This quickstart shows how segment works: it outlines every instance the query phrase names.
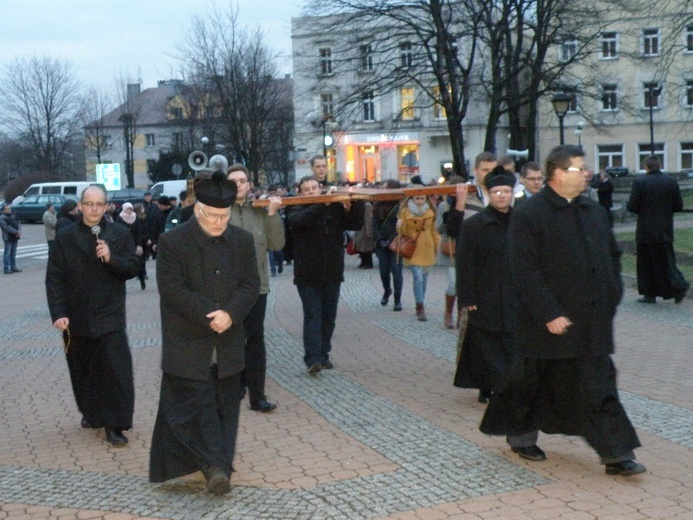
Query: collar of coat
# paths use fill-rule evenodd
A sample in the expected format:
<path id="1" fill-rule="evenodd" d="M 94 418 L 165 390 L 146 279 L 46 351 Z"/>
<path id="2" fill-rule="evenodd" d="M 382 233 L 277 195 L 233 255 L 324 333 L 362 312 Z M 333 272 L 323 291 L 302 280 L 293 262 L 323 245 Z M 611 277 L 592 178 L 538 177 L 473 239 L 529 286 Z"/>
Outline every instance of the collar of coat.
<path id="1" fill-rule="evenodd" d="M 229 223 L 223 233 L 217 237 L 213 237 L 205 233 L 197 220 L 197 216 L 192 215 L 188 221 L 193 229 L 193 237 L 199 248 L 213 241 L 216 242 L 221 241 L 230 242 L 230 230 L 231 224 Z"/>
<path id="2" fill-rule="evenodd" d="M 578 195 L 569 202 L 566 198 L 558 194 L 547 184 L 535 197 L 544 192 L 549 201 L 554 205 L 558 207 L 577 206 L 587 206 L 594 202 L 587 197 L 582 195 Z M 532 198 L 529 199 L 531 202 Z"/>

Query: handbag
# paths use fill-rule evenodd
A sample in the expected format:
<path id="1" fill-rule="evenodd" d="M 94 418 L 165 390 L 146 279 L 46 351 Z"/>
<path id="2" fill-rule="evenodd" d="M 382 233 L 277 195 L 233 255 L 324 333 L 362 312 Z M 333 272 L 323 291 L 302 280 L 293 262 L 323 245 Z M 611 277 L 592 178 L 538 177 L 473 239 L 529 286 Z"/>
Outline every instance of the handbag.
<path id="1" fill-rule="evenodd" d="M 441 242 L 440 248 L 440 252 L 443 254 L 451 257 L 455 255 L 456 248 L 456 244 L 454 240 L 446 239 Z"/>
<path id="2" fill-rule="evenodd" d="M 389 249 L 401 257 L 409 259 L 413 257 L 416 247 L 416 238 L 397 234 L 389 244 Z"/>

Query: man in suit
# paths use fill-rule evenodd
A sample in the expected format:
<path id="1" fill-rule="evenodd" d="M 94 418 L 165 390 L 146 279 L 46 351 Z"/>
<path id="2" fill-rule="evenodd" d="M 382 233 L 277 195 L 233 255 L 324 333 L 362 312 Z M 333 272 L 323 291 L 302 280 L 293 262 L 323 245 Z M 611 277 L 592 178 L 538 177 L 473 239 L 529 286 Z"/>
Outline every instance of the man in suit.
<path id="1" fill-rule="evenodd" d="M 520 173 L 520 179 L 522 187 L 520 191 L 515 194 L 514 206 L 517 207 L 541 190 L 543 186 L 543 177 L 541 167 L 538 163 L 530 161 L 524 164 Z"/>
<path id="2" fill-rule="evenodd" d="M 637 272 L 638 292 L 643 296 L 637 300 L 642 303 L 655 304 L 657 296 L 667 299 L 673 298 L 677 304 L 683 300 L 690 285 L 677 267 L 673 246 L 674 239 L 673 214 L 682 210 L 683 204 L 681 193 L 676 181 L 662 173 L 659 157 L 652 155 L 646 158 L 644 162 L 647 173 L 644 177 L 638 178 L 633 182 L 627 210 L 638 215 L 636 230 Z"/>
<path id="3" fill-rule="evenodd" d="M 207 479 L 207 491 L 220 496 L 230 490 L 230 478 L 235 447 L 241 396 L 241 373 L 244 367 L 245 336 L 243 322 L 255 304 L 261 288 L 252 233 L 229 224 L 237 189 L 224 172 L 215 172 L 211 178 L 198 179 L 195 186 L 196 201 L 193 218 L 160 236 L 157 265 L 157 279 L 160 295 L 162 334 L 162 377 L 159 409 L 152 438 L 149 477 L 151 482 L 160 482 L 201 470 Z"/>

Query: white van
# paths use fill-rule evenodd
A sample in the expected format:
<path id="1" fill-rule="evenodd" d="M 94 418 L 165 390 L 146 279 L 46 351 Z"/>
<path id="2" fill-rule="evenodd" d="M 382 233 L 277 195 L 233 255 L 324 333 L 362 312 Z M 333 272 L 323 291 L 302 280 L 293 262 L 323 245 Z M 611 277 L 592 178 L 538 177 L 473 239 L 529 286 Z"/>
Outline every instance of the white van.
<path id="1" fill-rule="evenodd" d="M 52 182 L 32 184 L 23 194 L 15 198 L 12 202 L 14 204 L 21 202 L 25 198 L 32 195 L 57 194 L 65 195 L 79 200 L 83 191 L 94 183 L 83 181 L 65 181 L 61 182 Z"/>
<path id="2" fill-rule="evenodd" d="M 152 199 L 157 201 L 160 196 L 165 195 L 171 197 L 179 197 L 180 192 L 187 189 L 187 180 L 172 180 L 168 181 L 163 181 L 156 183 L 149 189 L 152 194 Z"/>

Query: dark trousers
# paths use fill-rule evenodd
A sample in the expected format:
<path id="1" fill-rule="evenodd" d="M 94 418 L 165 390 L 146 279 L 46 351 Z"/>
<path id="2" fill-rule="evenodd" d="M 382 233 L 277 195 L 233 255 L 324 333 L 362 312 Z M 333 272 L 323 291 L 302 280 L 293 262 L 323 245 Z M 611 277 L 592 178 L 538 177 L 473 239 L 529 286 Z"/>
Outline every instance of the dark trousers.
<path id="1" fill-rule="evenodd" d="M 394 286 L 394 296 L 395 302 L 400 302 L 403 284 L 402 263 L 402 257 L 397 258 L 397 255 L 386 247 L 376 247 L 375 251 L 379 264 L 379 270 L 382 284 L 385 291 L 389 291 Z M 392 277 L 392 285 L 391 282 L 391 275 Z"/>
<path id="2" fill-rule="evenodd" d="M 284 254 L 283 256 L 283 250 L 275 251 L 268 250 L 268 256 L 271 273 L 274 274 L 278 271 L 281 274 L 283 271 Z"/>
<path id="3" fill-rule="evenodd" d="M 245 367 L 241 377 L 242 385 L 247 388 L 251 405 L 266 399 L 264 391 L 266 372 L 266 350 L 264 338 L 264 321 L 266 313 L 267 294 L 260 294 L 257 301 L 244 321 L 244 326 L 246 339 L 245 344 Z"/>
<path id="4" fill-rule="evenodd" d="M 192 473 L 199 470 L 204 472 L 213 467 L 222 469 L 230 476 L 233 469 L 232 464 L 235 451 L 240 405 L 239 395 L 240 374 L 218 380 L 216 367 L 210 367 L 210 378 L 205 381 L 176 377 L 164 373 L 162 377 L 159 407 L 152 439 L 149 477 L 151 482 L 160 482 Z"/>
<path id="5" fill-rule="evenodd" d="M 128 345 L 126 333 L 123 329 L 95 338 L 72 336 L 66 357 L 70 374 L 73 390 L 79 411 L 92 426 L 99 428 L 104 426 L 125 430 L 131 428 L 134 409 L 134 387 L 131 354 Z"/>
<path id="6" fill-rule="evenodd" d="M 308 367 L 315 363 L 324 363 L 329 361 L 329 354 L 331 350 L 331 341 L 335 326 L 341 282 L 315 286 L 297 285 L 297 287 L 302 303 L 304 317 L 303 324 L 304 361 Z"/>
<path id="7" fill-rule="evenodd" d="M 687 290 L 689 284 L 676 265 L 675 255 L 672 243 L 641 244 L 637 243 L 637 257 L 636 261 L 638 290 L 639 294 L 651 297 L 659 296 L 665 299 L 670 299 Z"/>

